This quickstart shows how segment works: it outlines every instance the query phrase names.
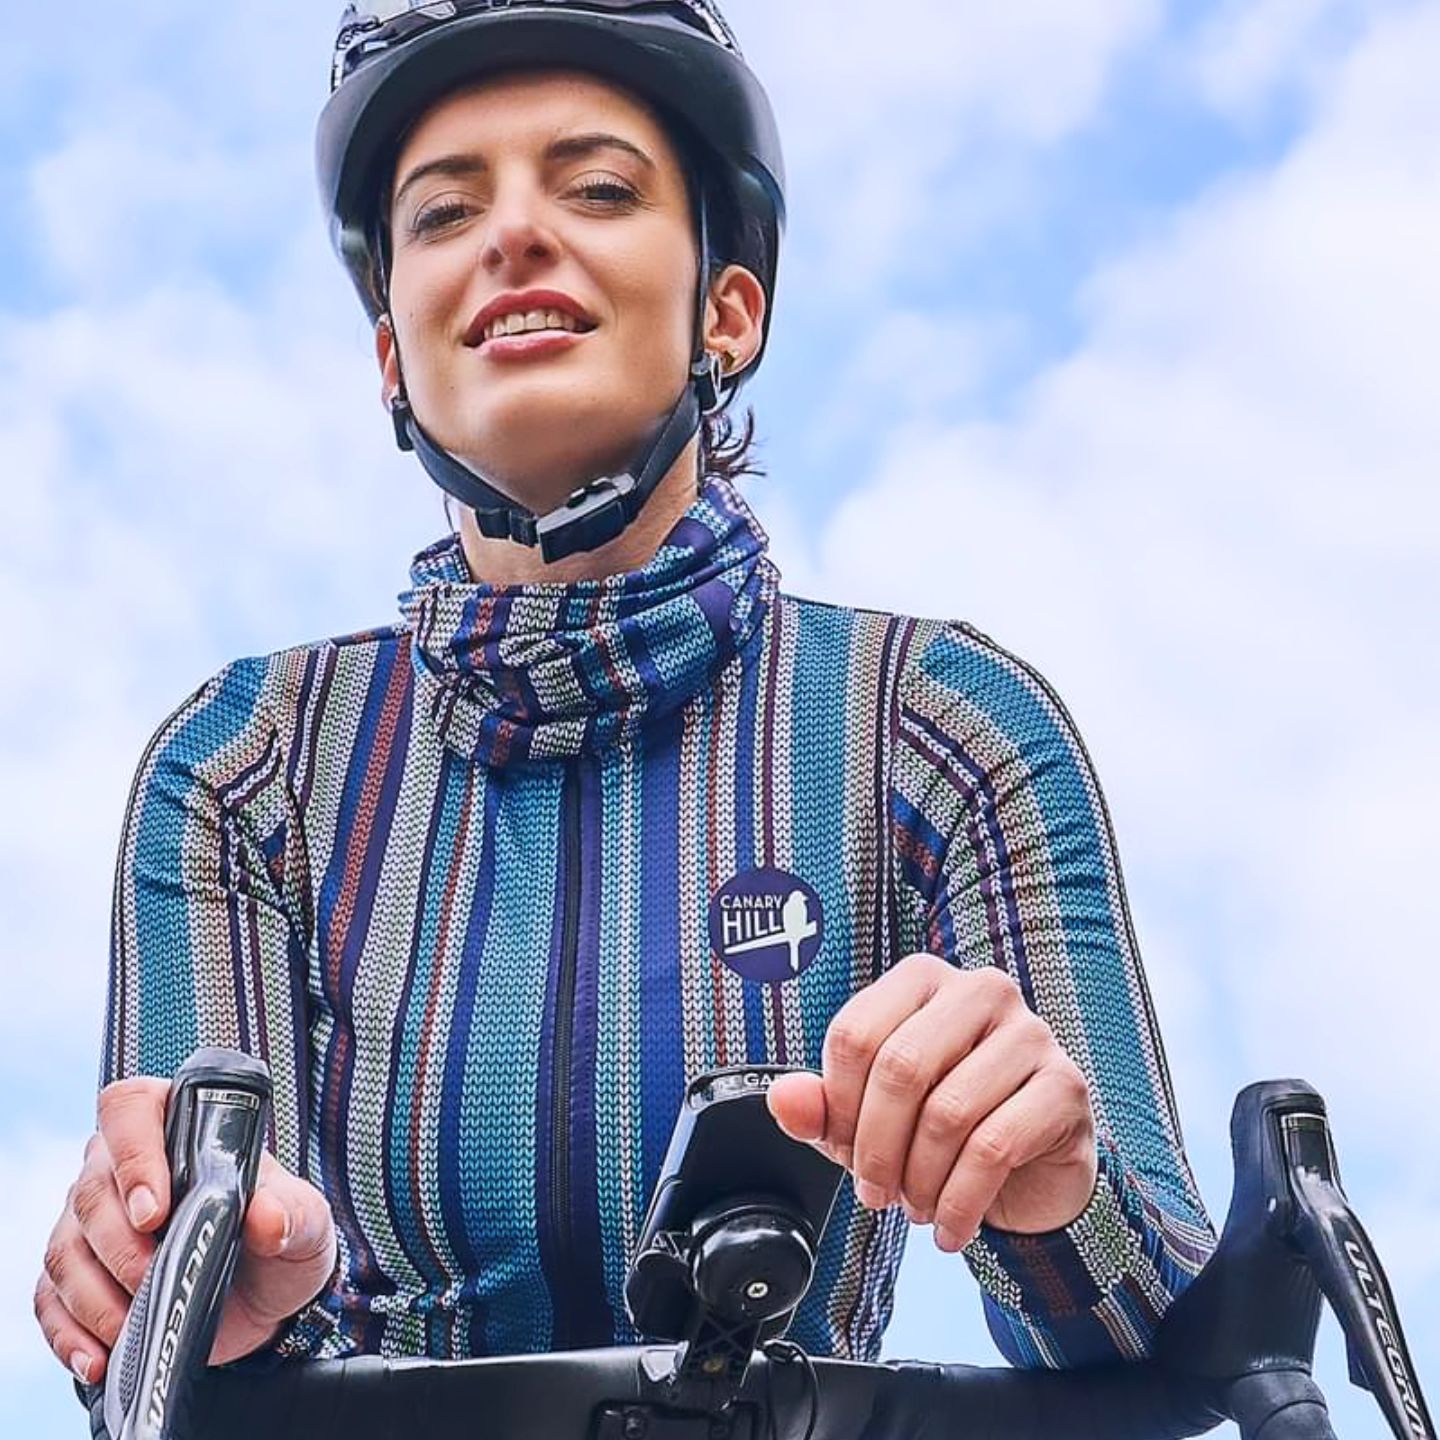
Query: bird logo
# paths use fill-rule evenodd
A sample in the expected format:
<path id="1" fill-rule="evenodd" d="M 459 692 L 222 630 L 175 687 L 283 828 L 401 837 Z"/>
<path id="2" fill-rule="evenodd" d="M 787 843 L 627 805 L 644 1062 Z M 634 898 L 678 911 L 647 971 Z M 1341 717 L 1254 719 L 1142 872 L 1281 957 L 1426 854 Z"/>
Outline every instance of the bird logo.
<path id="1" fill-rule="evenodd" d="M 803 942 L 816 936 L 818 932 L 817 923 L 810 918 L 808 901 L 803 891 L 797 889 L 790 892 L 780 909 L 780 931 L 732 944 L 726 954 L 736 956 L 773 948 L 782 944 L 788 946 L 789 964 L 792 974 L 798 974 L 801 967 L 801 946 Z"/>
<path id="2" fill-rule="evenodd" d="M 823 941 L 824 921 L 820 897 L 813 886 L 793 874 L 770 867 L 738 874 L 713 897 L 710 908 L 709 933 L 715 958 L 746 980 L 765 983 L 781 983 L 797 978 L 816 960 Z"/>

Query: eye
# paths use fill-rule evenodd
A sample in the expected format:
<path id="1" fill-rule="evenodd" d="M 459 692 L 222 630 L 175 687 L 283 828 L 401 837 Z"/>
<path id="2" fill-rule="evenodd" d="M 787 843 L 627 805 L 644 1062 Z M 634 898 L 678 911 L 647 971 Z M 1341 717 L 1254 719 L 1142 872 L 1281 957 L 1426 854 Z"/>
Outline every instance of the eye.
<path id="1" fill-rule="evenodd" d="M 638 203 L 640 199 L 638 192 L 626 182 L 609 177 L 582 180 L 572 188 L 571 194 L 607 207 L 626 207 Z"/>
<path id="2" fill-rule="evenodd" d="M 423 237 L 459 223 L 469 217 L 473 211 L 471 205 L 457 198 L 451 198 L 433 202 L 421 208 L 411 220 L 409 229 L 412 236 Z"/>

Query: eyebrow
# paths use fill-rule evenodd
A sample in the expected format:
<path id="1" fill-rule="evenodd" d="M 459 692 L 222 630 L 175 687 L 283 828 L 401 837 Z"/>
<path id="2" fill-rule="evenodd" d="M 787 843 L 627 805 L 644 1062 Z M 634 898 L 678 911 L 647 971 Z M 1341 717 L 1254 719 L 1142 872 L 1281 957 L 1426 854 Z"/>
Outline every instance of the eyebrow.
<path id="1" fill-rule="evenodd" d="M 586 158 L 604 149 L 618 150 L 636 160 L 652 173 L 657 169 L 655 161 L 643 150 L 632 142 L 608 132 L 591 132 L 564 137 L 551 143 L 543 155 L 547 164 Z M 422 180 L 436 175 L 451 178 L 470 178 L 489 169 L 487 162 L 476 154 L 452 154 L 424 163 L 410 171 L 394 193 L 392 208 L 398 208 L 406 193 Z"/>

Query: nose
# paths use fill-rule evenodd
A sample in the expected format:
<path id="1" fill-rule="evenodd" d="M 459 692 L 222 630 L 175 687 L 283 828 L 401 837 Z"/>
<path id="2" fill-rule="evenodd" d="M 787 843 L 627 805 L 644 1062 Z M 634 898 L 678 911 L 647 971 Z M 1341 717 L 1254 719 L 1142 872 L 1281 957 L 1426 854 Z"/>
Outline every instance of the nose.
<path id="1" fill-rule="evenodd" d="M 495 274 L 540 267 L 554 260 L 559 253 L 558 241 L 541 216 L 540 197 L 526 187 L 510 186 L 506 193 L 496 195 L 483 240 L 482 264 L 488 272 Z"/>

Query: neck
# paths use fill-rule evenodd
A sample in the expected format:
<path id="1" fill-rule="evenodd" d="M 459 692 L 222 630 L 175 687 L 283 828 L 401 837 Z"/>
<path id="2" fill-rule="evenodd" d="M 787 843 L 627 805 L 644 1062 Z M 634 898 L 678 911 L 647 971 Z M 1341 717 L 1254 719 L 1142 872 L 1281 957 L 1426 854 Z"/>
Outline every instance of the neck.
<path id="1" fill-rule="evenodd" d="M 538 549 L 481 535 L 470 508 L 461 510 L 460 533 L 462 548 L 470 573 L 476 580 L 498 587 L 542 583 L 570 584 L 582 580 L 597 580 L 643 568 L 656 555 L 657 549 L 696 498 L 699 460 L 699 436 L 690 441 L 651 495 L 638 516 L 620 535 L 600 548 L 547 563 Z"/>

